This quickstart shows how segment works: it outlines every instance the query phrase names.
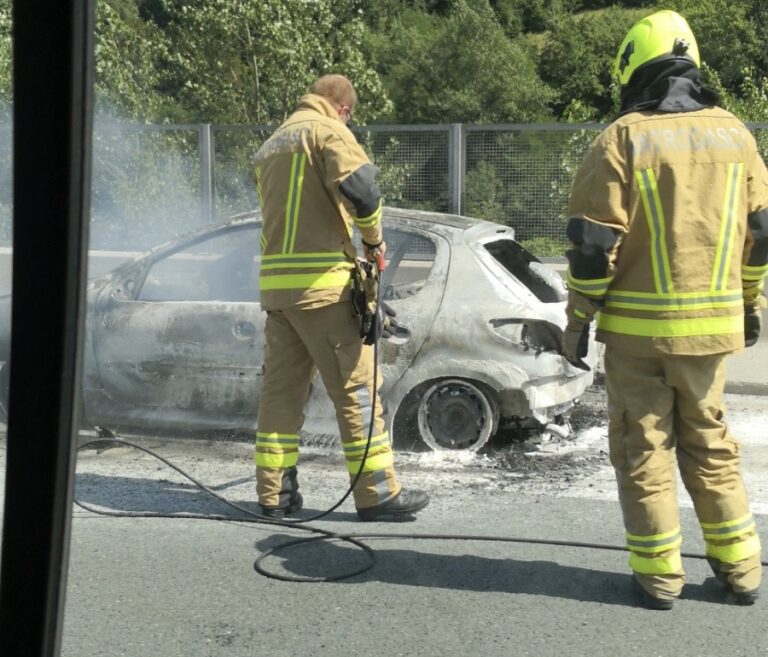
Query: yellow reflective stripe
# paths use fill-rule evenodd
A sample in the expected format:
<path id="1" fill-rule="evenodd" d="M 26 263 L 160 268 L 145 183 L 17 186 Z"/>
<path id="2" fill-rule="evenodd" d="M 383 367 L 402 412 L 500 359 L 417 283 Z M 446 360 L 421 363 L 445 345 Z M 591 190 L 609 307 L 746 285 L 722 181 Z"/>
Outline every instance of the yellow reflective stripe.
<path id="1" fill-rule="evenodd" d="M 586 296 L 595 297 L 602 297 L 606 292 L 614 277 L 609 277 L 597 279 L 578 279 L 572 276 L 569 269 L 566 274 L 566 279 L 568 288 L 581 293 Z"/>
<path id="2" fill-rule="evenodd" d="M 345 443 L 342 446 L 343 452 L 349 456 L 359 455 L 364 453 L 368 442 L 366 437 L 366 439 Z M 388 446 L 390 445 L 389 434 L 386 432 L 371 438 L 370 445 L 370 449 L 383 445 Z"/>
<path id="3" fill-rule="evenodd" d="M 288 260 L 286 261 L 298 261 L 306 259 L 324 259 L 337 258 L 341 261 L 347 258 L 343 252 L 298 252 L 300 253 L 282 254 L 284 253 L 265 255 L 263 260 L 267 262 Z"/>
<path id="4" fill-rule="evenodd" d="M 605 296 L 605 307 L 633 309 L 661 312 L 673 310 L 695 310 L 734 307 L 742 304 L 742 289 L 732 290 L 664 294 L 635 292 L 629 292 L 613 290 Z"/>
<path id="5" fill-rule="evenodd" d="M 751 557 L 761 552 L 761 544 L 758 534 L 754 534 L 743 541 L 721 546 L 708 543 L 706 545 L 706 553 L 708 557 L 714 558 L 724 563 L 735 563 Z"/>
<path id="6" fill-rule="evenodd" d="M 298 440 L 291 441 L 288 439 L 257 439 L 256 444 L 257 449 L 261 448 L 270 449 L 284 450 L 287 448 L 298 448 L 299 444 Z"/>
<path id="7" fill-rule="evenodd" d="M 309 269 L 316 268 L 330 269 L 340 265 L 345 269 L 353 269 L 354 265 L 343 252 L 313 252 L 309 253 L 273 254 L 263 256 L 262 260 L 261 271 L 265 270 L 299 268 L 305 268 Z"/>
<path id="8" fill-rule="evenodd" d="M 742 279 L 746 281 L 761 281 L 768 272 L 768 264 L 759 266 L 742 265 Z"/>
<path id="9" fill-rule="evenodd" d="M 626 538 L 627 544 L 631 549 L 649 552 L 658 552 L 679 545 L 681 540 L 679 527 L 671 531 L 653 535 L 637 535 L 626 532 Z"/>
<path id="10" fill-rule="evenodd" d="M 584 312 L 578 309 L 574 309 L 573 314 L 577 317 L 582 319 L 586 319 L 588 315 Z"/>
<path id="11" fill-rule="evenodd" d="M 283 253 L 290 253 L 294 250 L 297 229 L 298 219 L 306 158 L 305 154 L 302 152 L 293 154 L 288 190 L 288 198 L 286 202 L 285 215 L 285 229 L 283 241 Z"/>
<path id="12" fill-rule="evenodd" d="M 323 269 L 327 270 L 339 266 L 345 269 L 352 270 L 354 267 L 353 263 L 342 260 L 330 259 L 326 260 L 291 262 L 289 261 L 266 264 L 261 265 L 261 271 L 266 271 L 278 269 Z"/>
<path id="13" fill-rule="evenodd" d="M 682 337 L 704 335 L 717 335 L 739 333 L 743 331 L 743 316 L 689 318 L 685 319 L 646 319 L 622 317 L 602 312 L 598 314 L 597 328 L 610 332 L 628 335 L 651 337 Z"/>
<path id="14" fill-rule="evenodd" d="M 298 434 L 290 433 L 266 432 L 257 432 L 256 434 L 257 438 L 278 439 L 288 439 L 296 441 L 298 443 L 299 438 Z"/>
<path id="15" fill-rule="evenodd" d="M 705 538 L 710 538 L 714 539 L 723 538 L 728 538 L 742 533 L 746 533 L 754 528 L 754 518 L 751 512 L 739 518 L 732 520 L 724 521 L 716 523 L 700 523 Z M 730 533 L 732 536 L 725 536 Z"/>
<path id="16" fill-rule="evenodd" d="M 260 287 L 261 291 L 268 290 L 292 289 L 329 288 L 343 287 L 349 284 L 351 277 L 349 269 L 343 271 L 338 271 L 318 273 L 300 274 L 269 275 L 260 277 Z"/>
<path id="17" fill-rule="evenodd" d="M 665 238 L 665 222 L 656 179 L 652 168 L 636 172 L 636 176 L 641 192 L 641 197 L 650 231 L 652 246 L 651 251 L 653 275 L 657 292 L 669 293 L 673 290 L 669 260 Z"/>
<path id="18" fill-rule="evenodd" d="M 385 452 L 377 455 L 367 457 L 363 468 L 363 472 L 368 472 L 386 469 L 393 466 L 394 460 L 393 452 L 390 449 Z M 352 474 L 357 473 L 360 468 L 360 459 L 347 459 L 347 463 L 348 471 Z"/>
<path id="19" fill-rule="evenodd" d="M 711 290 L 721 290 L 727 281 L 730 260 L 732 256 L 733 244 L 733 234 L 736 226 L 735 215 L 735 209 L 738 204 L 742 171 L 743 167 L 741 163 L 729 163 L 721 219 L 721 225 L 719 238 L 712 275 Z"/>
<path id="20" fill-rule="evenodd" d="M 359 227 L 364 228 L 371 227 L 375 225 L 379 221 L 381 217 L 382 207 L 382 202 L 383 201 L 379 200 L 377 208 L 372 214 L 366 217 L 359 217 L 355 218 L 355 222 Z"/>
<path id="21" fill-rule="evenodd" d="M 279 468 L 286 468 L 296 466 L 298 459 L 298 451 L 279 453 L 281 454 L 257 452 L 254 453 L 254 459 L 256 467 Z"/>
<path id="22" fill-rule="evenodd" d="M 629 560 L 629 565 L 632 570 L 640 574 L 655 575 L 675 574 L 682 571 L 682 562 L 679 550 L 668 556 L 662 557 L 643 557 L 631 552 Z"/>

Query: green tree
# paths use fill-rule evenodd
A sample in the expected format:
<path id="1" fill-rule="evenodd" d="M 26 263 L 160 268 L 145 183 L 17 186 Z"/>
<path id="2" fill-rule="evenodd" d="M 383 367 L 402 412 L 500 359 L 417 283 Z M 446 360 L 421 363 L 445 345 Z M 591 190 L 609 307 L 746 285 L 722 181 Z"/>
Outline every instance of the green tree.
<path id="1" fill-rule="evenodd" d="M 143 4 L 143 12 L 164 31 L 172 45 L 162 65 L 161 89 L 165 95 L 177 98 L 184 109 L 183 119 L 196 122 L 265 124 L 281 120 L 293 109 L 298 98 L 305 93 L 313 79 L 324 73 L 339 72 L 347 75 L 355 83 L 360 99 L 357 120 L 370 120 L 390 108 L 378 74 L 365 61 L 358 46 L 363 36 L 364 27 L 360 14 L 360 0 L 272 0 L 268 2 L 246 2 L 242 0 L 154 0 Z"/>
<path id="2" fill-rule="evenodd" d="M 375 35 L 367 41 L 367 47 L 376 53 L 372 57 L 382 74 L 394 104 L 394 111 L 386 120 L 405 123 L 494 122 L 510 122 L 543 120 L 549 117 L 547 105 L 553 94 L 551 89 L 540 81 L 536 73 L 535 52 L 523 39 L 508 40 L 487 1 L 471 0 L 457 0 L 455 9 L 446 16 L 428 14 L 412 10 L 405 10 L 392 20 L 387 32 Z"/>
<path id="3" fill-rule="evenodd" d="M 557 91 L 557 98 L 553 105 L 555 115 L 559 118 L 581 121 L 590 120 L 601 120 L 611 115 L 615 110 L 613 65 L 617 49 L 626 33 L 635 21 L 647 14 L 648 10 L 625 10 L 614 7 L 606 10 L 575 14 L 564 12 L 551 15 L 549 28 L 542 51 L 539 69 L 542 79 Z"/>
<path id="4" fill-rule="evenodd" d="M 96 32 L 95 39 L 95 93 L 98 113 L 116 115 L 125 119 L 152 121 L 162 121 L 170 111 L 167 100 L 157 91 L 160 80 L 159 61 L 168 54 L 167 41 L 162 31 L 152 24 L 141 20 L 136 3 L 131 0 L 97 0 L 95 7 Z"/>
<path id="5" fill-rule="evenodd" d="M 11 93 L 11 77 L 12 55 L 11 28 L 11 19 L 10 2 L 0 2 L 0 102 L 6 104 L 10 101 Z"/>
<path id="6" fill-rule="evenodd" d="M 657 0 L 657 8 L 673 9 L 682 14 L 689 23 L 698 43 L 702 61 L 715 71 L 725 88 L 735 93 L 739 93 L 747 71 L 754 71 L 757 77 L 768 76 L 768 51 L 766 47 L 765 23 L 761 28 L 757 19 L 764 20 L 767 12 L 765 0 Z"/>

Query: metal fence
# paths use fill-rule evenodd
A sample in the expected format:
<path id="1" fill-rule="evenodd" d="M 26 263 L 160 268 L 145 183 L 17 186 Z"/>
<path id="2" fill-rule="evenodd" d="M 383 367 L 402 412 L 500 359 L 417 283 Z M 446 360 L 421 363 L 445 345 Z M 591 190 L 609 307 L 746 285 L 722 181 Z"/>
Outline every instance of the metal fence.
<path id="1" fill-rule="evenodd" d="M 590 142 L 604 126 L 597 124 L 535 124 L 477 125 L 398 125 L 355 127 L 356 136 L 381 170 L 379 181 L 387 205 L 471 215 L 515 227 L 517 236 L 537 255 L 562 254 L 564 214 L 573 175 Z M 93 249 L 143 249 L 211 222 L 258 207 L 251 175 L 250 157 L 275 128 L 270 126 L 95 124 L 91 240 Z M 10 149 L 0 157 L 0 240 L 10 237 Z M 764 156 L 768 156 L 768 124 L 751 124 Z"/>

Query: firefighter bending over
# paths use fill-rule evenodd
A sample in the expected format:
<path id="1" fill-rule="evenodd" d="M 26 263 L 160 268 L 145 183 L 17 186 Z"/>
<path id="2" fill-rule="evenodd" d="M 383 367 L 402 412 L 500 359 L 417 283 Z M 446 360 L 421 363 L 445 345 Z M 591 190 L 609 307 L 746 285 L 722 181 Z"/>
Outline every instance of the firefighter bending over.
<path id="1" fill-rule="evenodd" d="M 563 354 L 573 365 L 582 365 L 589 325 L 596 314 L 597 339 L 605 344 L 605 372 L 608 402 L 610 458 L 616 474 L 635 589 L 645 607 L 669 610 L 684 586 L 680 525 L 676 491 L 676 463 L 699 520 L 711 569 L 727 591 L 726 599 L 745 606 L 755 603 L 761 578 L 760 543 L 740 472 L 740 448 L 724 421 L 725 355 L 754 344 L 760 333 L 760 291 L 768 266 L 768 173 L 749 130 L 732 114 L 716 106 L 717 96 L 699 85 L 699 47 L 686 21 L 673 11 L 660 11 L 636 23 L 627 34 L 616 56 L 615 71 L 621 85 L 621 115 L 592 144 L 575 178 L 568 210 L 569 266 L 568 324 L 563 340 Z"/>
<path id="2" fill-rule="evenodd" d="M 414 513 L 427 505 L 429 499 L 425 492 L 403 489 L 395 474 L 392 449 L 377 391 L 373 390 L 374 366 L 372 339 L 362 340 L 360 321 L 353 314 L 351 278 L 357 253 L 351 241 L 353 225 L 360 229 L 366 258 L 383 255 L 382 204 L 375 178 L 378 173 L 348 127 L 356 102 L 356 92 L 348 79 L 340 75 L 326 75 L 317 80 L 294 112 L 259 149 L 255 157 L 255 180 L 263 218 L 260 284 L 262 307 L 267 311 L 265 360 L 255 451 L 258 499 L 264 513 L 273 518 L 300 511 L 303 499 L 298 490 L 297 469 L 300 430 L 304 419 L 303 410 L 316 367 L 334 404 L 345 458 L 351 479 L 359 472 L 372 417 L 375 425 L 363 471 L 353 491 L 358 516 L 363 520 Z"/>

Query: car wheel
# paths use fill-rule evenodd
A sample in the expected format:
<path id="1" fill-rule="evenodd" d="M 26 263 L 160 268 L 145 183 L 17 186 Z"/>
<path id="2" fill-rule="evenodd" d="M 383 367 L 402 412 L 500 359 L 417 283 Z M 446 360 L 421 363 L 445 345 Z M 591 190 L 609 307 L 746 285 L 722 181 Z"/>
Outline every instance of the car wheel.
<path id="1" fill-rule="evenodd" d="M 8 414 L 8 405 L 10 382 L 10 361 L 6 361 L 0 369 L 0 421 L 7 422 Z"/>
<path id="2" fill-rule="evenodd" d="M 462 379 L 446 379 L 433 382 L 424 389 L 418 400 L 416 415 L 418 430 L 422 441 L 434 450 L 453 450 L 476 451 L 485 445 L 493 433 L 498 421 L 498 411 L 492 397 L 478 384 Z"/>

